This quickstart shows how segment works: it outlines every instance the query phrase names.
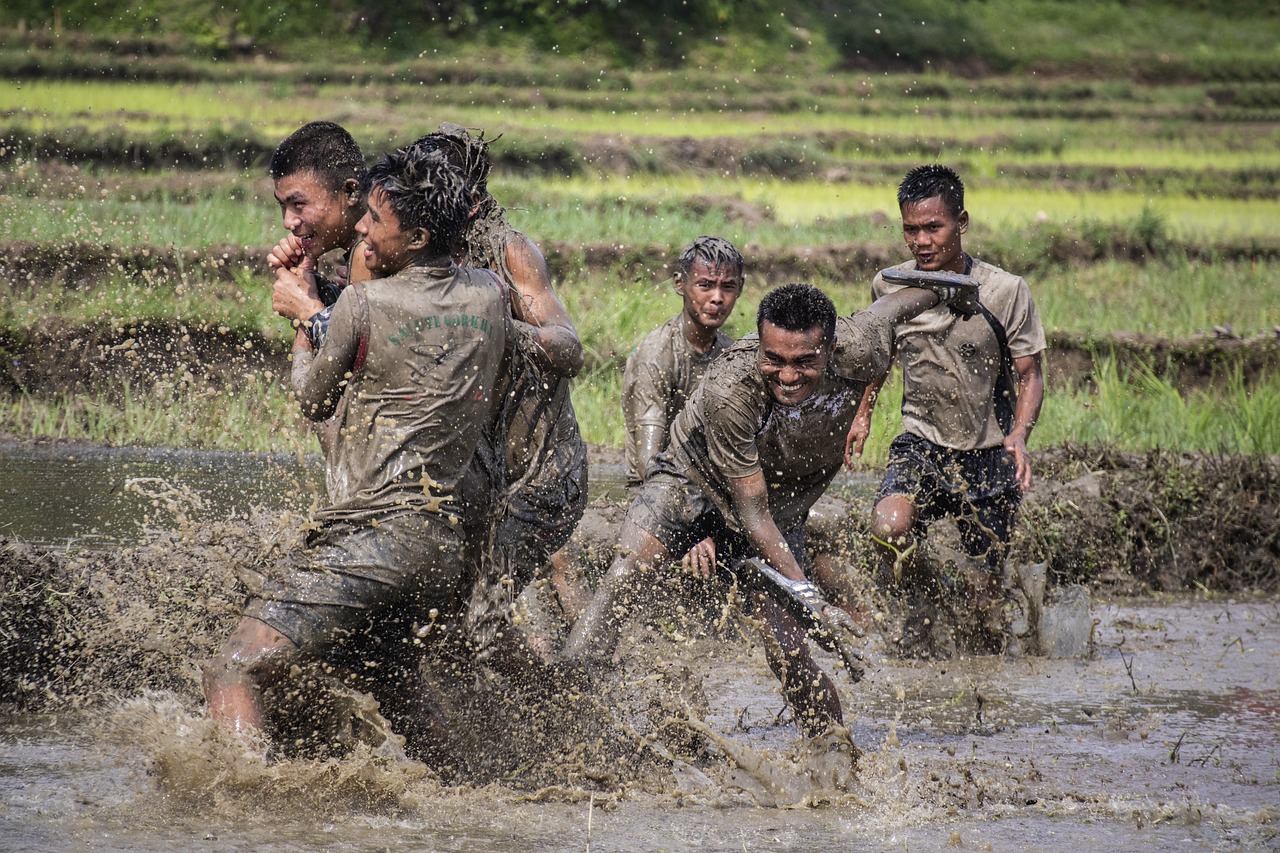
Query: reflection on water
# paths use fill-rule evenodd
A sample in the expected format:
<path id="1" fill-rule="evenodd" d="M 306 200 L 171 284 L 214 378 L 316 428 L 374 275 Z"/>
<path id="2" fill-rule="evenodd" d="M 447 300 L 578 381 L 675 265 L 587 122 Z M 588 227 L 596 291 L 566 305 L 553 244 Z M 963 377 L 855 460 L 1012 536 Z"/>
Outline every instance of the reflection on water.
<path id="1" fill-rule="evenodd" d="M 305 509 L 324 491 L 318 458 L 299 459 L 285 455 L 204 451 L 109 448 L 77 444 L 0 443 L 0 536 L 45 545 L 71 543 L 88 546 L 136 541 L 150 525 L 171 522 L 171 517 L 156 514 L 149 501 L 126 489 L 126 482 L 139 478 L 157 478 L 199 496 L 205 512 L 216 518 L 232 517 L 257 507 Z"/>

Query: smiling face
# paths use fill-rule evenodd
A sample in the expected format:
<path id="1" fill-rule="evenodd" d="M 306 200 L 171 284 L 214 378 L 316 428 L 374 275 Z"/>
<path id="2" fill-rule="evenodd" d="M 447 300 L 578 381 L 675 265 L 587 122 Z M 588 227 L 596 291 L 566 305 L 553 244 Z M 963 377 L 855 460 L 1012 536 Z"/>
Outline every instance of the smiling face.
<path id="1" fill-rule="evenodd" d="M 376 276 L 381 277 L 392 275 L 406 268 L 428 246 L 428 233 L 422 228 L 404 229 L 398 217 L 387 202 L 386 194 L 381 189 L 373 189 L 367 200 L 367 211 L 355 226 L 355 231 L 363 238 L 362 247 L 367 268 Z"/>
<path id="2" fill-rule="evenodd" d="M 742 290 L 743 282 L 736 270 L 727 265 L 712 265 L 701 259 L 696 259 L 692 264 L 687 274 L 677 273 L 675 277 L 675 289 L 682 295 L 684 302 L 684 312 L 689 319 L 698 325 L 711 330 L 719 329 L 729 317 Z"/>
<path id="3" fill-rule="evenodd" d="M 920 270 L 964 273 L 965 264 L 962 246 L 962 234 L 967 230 L 968 220 L 967 210 L 955 215 L 948 208 L 940 195 L 917 202 L 907 202 L 901 205 L 901 213 L 904 239 Z"/>
<path id="4" fill-rule="evenodd" d="M 821 325 L 800 331 L 787 330 L 765 320 L 759 327 L 759 366 L 770 394 L 775 401 L 783 405 L 794 406 L 806 401 L 818 388 L 822 380 L 830 355 L 830 347 Z"/>
<path id="5" fill-rule="evenodd" d="M 354 179 L 347 181 L 342 188 L 333 189 L 314 172 L 304 171 L 278 178 L 274 183 L 275 196 L 281 210 L 284 227 L 301 241 L 305 251 L 310 257 L 317 258 L 331 250 L 348 247 L 354 240 L 354 227 L 361 214 L 359 192 Z"/>

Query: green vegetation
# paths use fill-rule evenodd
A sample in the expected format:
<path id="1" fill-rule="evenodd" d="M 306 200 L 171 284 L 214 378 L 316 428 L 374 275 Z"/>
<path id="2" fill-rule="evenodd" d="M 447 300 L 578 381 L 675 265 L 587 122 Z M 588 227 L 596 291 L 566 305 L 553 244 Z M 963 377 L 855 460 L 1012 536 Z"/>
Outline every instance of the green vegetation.
<path id="1" fill-rule="evenodd" d="M 1049 332 L 1097 345 L 1090 373 L 1053 381 L 1035 445 L 1106 441 L 1124 448 L 1272 453 L 1280 371 L 1226 360 L 1193 387 L 1177 384 L 1177 353 L 1122 360 L 1107 355 L 1112 334 L 1183 338 L 1210 331 L 1266 338 L 1280 321 L 1280 16 L 1259 2 L 1226 9 L 1170 0 L 1075 4 L 1059 0 L 907 1 L 885 10 L 866 3 L 660 3 L 637 22 L 628 4 L 572 2 L 437 3 L 438 19 L 415 28 L 397 27 L 394 4 L 311 4 L 285 0 L 235 14 L 202 0 L 135 4 L 82 0 L 51 7 L 18 0 L 0 37 L 0 67 L 15 84 L 0 90 L 0 265 L 7 291 L 0 312 L 0 344 L 11 367 L 1 429 L 22 435 L 132 443 L 299 450 L 313 442 L 292 414 L 280 377 L 291 330 L 271 314 L 261 254 L 281 233 L 263 165 L 277 141 L 305 120 L 328 117 L 350 127 L 371 157 L 449 120 L 484 129 L 495 141 L 493 188 L 515 224 L 542 245 L 588 355 L 573 398 L 589 441 L 620 445 L 620 367 L 633 343 L 677 309 L 666 264 L 696 234 L 720 233 L 742 247 L 750 265 L 748 287 L 729 331 L 748 332 L 761 293 L 785 280 L 811 280 L 849 311 L 865 305 L 872 271 L 903 256 L 893 186 L 907 168 L 921 161 L 947 161 L 966 177 L 973 224 L 966 243 L 975 254 L 1028 276 Z M 161 357 L 111 370 L 139 328 L 161 354 L 190 332 L 231 362 L 173 377 Z M 53 379 L 28 366 L 65 327 L 104 351 L 89 377 Z M 865 461 L 879 465 L 897 422 L 896 385 L 889 384 Z M 658 39 L 646 30 L 661 8 L 681 24 L 676 38 Z M 229 358 L 239 341 L 263 360 L 251 367 Z"/>

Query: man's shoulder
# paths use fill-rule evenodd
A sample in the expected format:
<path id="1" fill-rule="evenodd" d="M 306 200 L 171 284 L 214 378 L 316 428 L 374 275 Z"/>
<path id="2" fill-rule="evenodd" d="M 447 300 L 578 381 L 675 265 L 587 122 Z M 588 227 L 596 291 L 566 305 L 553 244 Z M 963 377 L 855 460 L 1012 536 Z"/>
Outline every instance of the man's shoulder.
<path id="1" fill-rule="evenodd" d="M 726 399 L 744 396 L 757 396 L 763 387 L 763 381 L 758 362 L 759 340 L 753 335 L 732 344 L 709 366 L 702 385 L 708 395 L 718 399 Z"/>
<path id="2" fill-rule="evenodd" d="M 668 357 L 672 350 L 672 343 L 675 337 L 679 333 L 678 316 L 668 320 L 651 330 L 641 339 L 628 357 L 628 361 L 635 359 L 653 360 Z"/>
<path id="3" fill-rule="evenodd" d="M 1009 272 L 993 264 L 974 258 L 970 275 L 979 281 L 981 285 L 986 286 L 1015 288 L 1021 285 L 1025 285 L 1025 281 L 1022 276 Z"/>

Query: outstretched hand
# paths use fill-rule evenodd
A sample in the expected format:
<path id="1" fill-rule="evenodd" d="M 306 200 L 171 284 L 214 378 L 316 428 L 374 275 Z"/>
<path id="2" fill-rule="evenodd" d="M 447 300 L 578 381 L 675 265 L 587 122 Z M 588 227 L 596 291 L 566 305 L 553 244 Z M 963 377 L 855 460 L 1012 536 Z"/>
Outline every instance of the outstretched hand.
<path id="1" fill-rule="evenodd" d="M 852 469 L 856 460 L 860 458 L 863 452 L 865 443 L 870 433 L 870 417 L 864 417 L 861 410 L 855 417 L 846 438 L 844 457 L 844 463 L 846 467 Z"/>

